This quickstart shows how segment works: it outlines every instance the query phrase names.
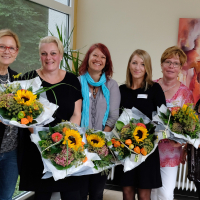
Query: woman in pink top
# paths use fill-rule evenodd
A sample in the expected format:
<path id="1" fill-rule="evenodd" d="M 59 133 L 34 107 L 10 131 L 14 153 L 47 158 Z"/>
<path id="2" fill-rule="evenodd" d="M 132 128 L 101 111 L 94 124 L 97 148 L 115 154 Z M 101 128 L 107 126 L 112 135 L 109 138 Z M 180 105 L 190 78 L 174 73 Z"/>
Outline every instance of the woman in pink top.
<path id="1" fill-rule="evenodd" d="M 181 106 L 186 103 L 193 103 L 193 96 L 191 90 L 183 84 L 176 79 L 178 75 L 187 58 L 184 52 L 179 48 L 174 46 L 165 50 L 161 57 L 161 65 L 163 77 L 155 81 L 159 83 L 163 90 L 165 95 L 167 107 L 170 108 L 178 106 Z M 152 190 L 151 197 L 152 200 L 173 200 L 174 195 L 173 193 L 175 186 L 178 166 L 180 162 L 184 163 L 184 156 L 185 152 L 182 152 L 182 148 L 180 143 L 177 143 L 171 140 L 165 139 L 159 142 L 160 165 L 161 169 L 162 185 L 164 185 L 160 188 Z"/>

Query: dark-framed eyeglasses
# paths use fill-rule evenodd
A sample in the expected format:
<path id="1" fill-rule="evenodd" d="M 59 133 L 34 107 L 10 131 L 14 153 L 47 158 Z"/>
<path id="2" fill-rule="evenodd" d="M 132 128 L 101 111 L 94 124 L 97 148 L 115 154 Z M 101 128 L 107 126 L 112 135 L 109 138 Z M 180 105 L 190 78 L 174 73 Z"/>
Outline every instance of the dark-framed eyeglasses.
<path id="1" fill-rule="evenodd" d="M 3 52 L 4 52 L 8 49 L 10 53 L 14 54 L 15 53 L 18 51 L 18 48 L 12 47 L 10 47 L 3 45 L 0 44 L 0 51 Z"/>
<path id="2" fill-rule="evenodd" d="M 168 67 L 171 66 L 172 63 L 173 67 L 173 68 L 177 68 L 181 66 L 181 64 L 177 62 L 172 62 L 168 60 L 167 60 L 163 62 L 164 66 Z"/>

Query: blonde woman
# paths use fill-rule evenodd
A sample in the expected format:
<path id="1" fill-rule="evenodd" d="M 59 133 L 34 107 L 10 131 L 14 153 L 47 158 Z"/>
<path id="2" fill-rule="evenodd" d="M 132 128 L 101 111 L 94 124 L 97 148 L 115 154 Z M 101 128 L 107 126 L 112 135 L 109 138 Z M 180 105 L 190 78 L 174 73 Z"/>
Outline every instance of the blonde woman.
<path id="1" fill-rule="evenodd" d="M 54 114 L 55 120 L 49 124 L 53 127 L 58 123 L 59 123 L 63 120 L 67 120 L 80 125 L 81 117 L 81 112 L 82 100 L 81 89 L 79 81 L 76 76 L 59 68 L 60 61 L 62 60 L 64 49 L 61 41 L 57 38 L 53 36 L 48 36 L 41 39 L 39 45 L 39 51 L 42 68 L 29 72 L 25 75 L 25 79 L 29 78 L 33 78 L 37 76 L 42 80 L 42 87 L 49 87 L 60 83 L 62 83 L 51 90 L 46 92 L 47 99 L 52 103 L 56 103 L 56 98 L 59 106 L 57 110 Z M 80 200 L 79 187 L 79 177 L 69 177 L 56 181 L 51 177 L 43 177 L 43 165 L 40 154 L 38 150 L 36 145 L 30 141 L 30 133 L 24 134 L 24 143 L 23 141 L 24 148 L 23 155 L 21 155 L 22 163 L 22 169 L 20 175 L 20 190 L 35 191 L 35 200 L 48 200 L 51 198 L 52 192 L 60 192 L 61 196 L 63 200 L 67 199 Z"/>
<path id="2" fill-rule="evenodd" d="M 12 126 L 7 126 L 0 122 L 0 199 L 11 200 L 13 195 L 18 175 L 17 157 L 18 135 L 21 130 L 16 127 Z M 20 45 L 18 37 L 15 33 L 8 29 L 0 30 L 0 84 L 5 84 L 14 81 L 14 76 L 18 73 L 14 71 L 8 66 L 14 62 L 17 56 Z"/>
<path id="3" fill-rule="evenodd" d="M 126 83 L 120 86 L 121 100 L 120 107 L 131 109 L 133 106 L 139 110 L 152 120 L 152 112 L 157 110 L 157 108 L 166 103 L 164 94 L 159 84 L 152 81 L 152 72 L 151 59 L 148 53 L 144 50 L 136 49 L 132 54 L 129 59 L 127 69 L 126 79 Z M 123 188 L 123 200 L 135 200 L 135 193 L 137 188 L 138 194 L 138 200 L 150 200 L 151 188 L 158 188 L 162 186 L 160 171 L 160 163 L 159 158 L 158 147 L 144 162 L 134 169 L 123 174 L 121 184 Z"/>

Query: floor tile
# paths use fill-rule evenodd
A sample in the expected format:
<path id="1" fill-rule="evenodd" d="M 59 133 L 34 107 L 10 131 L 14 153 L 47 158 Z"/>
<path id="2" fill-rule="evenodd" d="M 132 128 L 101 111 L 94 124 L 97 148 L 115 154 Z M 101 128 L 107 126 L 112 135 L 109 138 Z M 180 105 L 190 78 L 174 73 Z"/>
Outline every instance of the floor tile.
<path id="1" fill-rule="evenodd" d="M 106 190 L 105 192 L 104 190 L 103 200 L 122 200 L 123 199 L 122 194 L 122 192 L 110 190 Z"/>

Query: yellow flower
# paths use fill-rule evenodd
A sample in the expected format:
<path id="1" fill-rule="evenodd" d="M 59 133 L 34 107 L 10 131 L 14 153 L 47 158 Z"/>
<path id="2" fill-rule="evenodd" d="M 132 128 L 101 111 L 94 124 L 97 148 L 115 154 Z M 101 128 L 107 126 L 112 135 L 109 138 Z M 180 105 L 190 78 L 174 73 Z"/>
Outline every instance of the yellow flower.
<path id="1" fill-rule="evenodd" d="M 76 150 L 80 149 L 78 148 L 82 146 L 82 140 L 81 136 L 79 132 L 75 130 L 71 130 L 69 129 L 67 130 L 66 130 L 64 134 L 65 134 L 65 135 L 64 139 L 63 144 L 66 144 L 66 141 L 68 141 L 68 145 L 70 149 L 71 148 L 75 150 Z"/>
<path id="2" fill-rule="evenodd" d="M 144 141 L 142 140 L 146 139 L 149 134 L 146 133 L 148 132 L 146 128 L 139 126 L 137 126 L 134 131 L 133 134 L 133 135 L 135 139 L 138 143 Z"/>
<path id="3" fill-rule="evenodd" d="M 182 108 L 183 111 L 187 111 L 186 110 L 188 106 L 185 104 L 184 104 Z"/>
<path id="4" fill-rule="evenodd" d="M 35 95 L 30 91 L 22 89 L 23 90 L 18 90 L 14 97 L 14 99 L 18 102 L 16 103 L 29 106 L 32 105 L 34 103 L 37 97 L 37 95 Z"/>
<path id="5" fill-rule="evenodd" d="M 23 73 L 20 73 L 16 75 L 13 75 L 14 80 L 15 79 L 20 77 L 19 76 Z"/>
<path id="6" fill-rule="evenodd" d="M 91 146 L 100 148 L 104 146 L 105 145 L 105 141 L 99 136 L 95 134 L 92 134 L 87 136 L 87 141 Z"/>

